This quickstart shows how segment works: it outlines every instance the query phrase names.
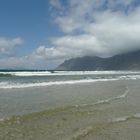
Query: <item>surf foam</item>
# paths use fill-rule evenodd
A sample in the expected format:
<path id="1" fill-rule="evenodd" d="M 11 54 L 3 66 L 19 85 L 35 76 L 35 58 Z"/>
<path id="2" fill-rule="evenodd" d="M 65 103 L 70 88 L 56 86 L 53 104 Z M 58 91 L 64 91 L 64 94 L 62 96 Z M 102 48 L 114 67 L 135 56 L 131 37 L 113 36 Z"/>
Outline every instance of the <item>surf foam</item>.
<path id="1" fill-rule="evenodd" d="M 97 82 L 103 82 L 110 81 L 125 80 L 135 80 L 140 79 L 140 75 L 127 75 L 125 76 L 119 76 L 103 78 L 101 77 L 99 78 L 98 76 L 98 79 L 96 79 L 97 77 L 94 79 L 93 79 L 89 77 L 87 79 L 73 80 L 56 81 L 42 82 L 25 83 L 7 82 L 0 82 L 0 89 L 5 89 L 20 88 L 36 87 L 47 86 L 59 85 L 72 84 L 88 83 Z M 29 74 L 25 73 L 27 74 L 26 76 Z M 41 74 L 43 74 L 42 72 Z M 104 102 L 106 102 L 105 100 Z"/>
<path id="2" fill-rule="evenodd" d="M 89 75 L 95 75 L 100 74 L 98 75 L 105 74 L 107 75 L 112 74 L 118 74 L 116 75 L 121 74 L 140 74 L 140 72 L 130 71 L 52 71 L 54 72 L 48 71 L 24 71 L 20 72 L 22 71 L 19 71 L 15 72 L 0 72 L 0 74 L 6 75 L 19 76 L 49 76 L 53 75 L 51 76 L 56 75 L 84 75 L 82 74 Z"/>
<path id="3" fill-rule="evenodd" d="M 119 122 L 117 123 L 122 122 L 124 122 L 131 119 L 140 119 L 140 113 L 137 113 L 129 116 L 125 116 L 112 119 L 110 122 L 114 123 L 117 122 L 115 123 Z"/>
<path id="4" fill-rule="evenodd" d="M 60 85 L 75 84 L 86 83 L 99 82 L 103 82 L 110 81 L 119 80 L 114 78 L 110 79 L 87 79 L 77 80 L 61 81 L 45 82 L 28 83 L 21 83 L 5 82 L 1 82 L 0 85 L 0 89 L 9 89 L 18 88 L 22 88 L 37 87 L 47 86 Z"/>
<path id="5" fill-rule="evenodd" d="M 114 100 L 118 100 L 124 98 L 128 95 L 129 90 L 127 87 L 126 90 L 124 93 L 124 94 L 114 97 L 113 97 L 106 99 L 100 100 L 96 102 L 91 104 L 87 104 L 75 105 L 75 107 L 80 107 L 91 106 L 98 105 L 102 104 L 109 103 Z"/>

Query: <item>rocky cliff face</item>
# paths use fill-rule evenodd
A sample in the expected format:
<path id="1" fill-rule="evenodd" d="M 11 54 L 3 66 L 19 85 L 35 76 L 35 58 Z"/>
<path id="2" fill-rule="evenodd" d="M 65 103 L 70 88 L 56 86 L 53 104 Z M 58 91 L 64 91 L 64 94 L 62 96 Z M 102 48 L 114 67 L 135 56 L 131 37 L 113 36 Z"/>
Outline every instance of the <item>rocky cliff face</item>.
<path id="1" fill-rule="evenodd" d="M 69 60 L 63 61 L 65 62 L 61 64 L 55 69 L 58 70 L 140 70 L 140 49 L 139 51 L 131 52 L 123 54 L 113 56 L 113 57 L 106 58 L 102 58 L 93 56 L 87 56 L 79 58 L 74 58 Z"/>

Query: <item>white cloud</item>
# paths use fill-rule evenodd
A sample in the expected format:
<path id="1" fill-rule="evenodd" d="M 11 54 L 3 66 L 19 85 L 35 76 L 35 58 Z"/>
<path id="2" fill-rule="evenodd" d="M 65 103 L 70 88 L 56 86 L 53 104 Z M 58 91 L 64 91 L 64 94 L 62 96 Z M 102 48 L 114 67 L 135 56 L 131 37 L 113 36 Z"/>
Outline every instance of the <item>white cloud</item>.
<path id="1" fill-rule="evenodd" d="M 89 34 L 87 34 L 82 35 L 72 36 L 68 35 L 70 36 L 66 36 L 59 38 L 57 38 L 52 40 L 52 44 L 55 46 L 58 46 L 54 49 L 58 51 L 59 51 L 59 55 L 62 54 L 63 54 L 64 58 L 78 57 L 80 56 L 91 55 L 97 55 L 97 54 L 100 55 L 100 53 L 104 50 L 102 50 L 100 42 L 98 42 L 97 38 L 94 36 Z M 96 54 L 95 54 L 94 53 L 96 50 Z"/>
<path id="2" fill-rule="evenodd" d="M 56 47 L 50 48 L 56 51 L 56 50 L 63 53 L 66 59 L 71 57 L 75 57 L 89 55 L 94 55 L 104 57 L 106 57 L 134 50 L 140 49 L 140 38 L 139 40 L 140 32 L 140 9 L 139 5 L 134 5 L 135 1 L 131 0 L 125 1 L 127 0 L 109 0 L 105 1 L 105 0 L 101 1 L 95 0 L 70 0 L 69 9 L 64 16 L 57 16 L 56 22 L 64 33 L 67 33 L 63 37 L 59 37 L 51 40 L 52 45 Z M 62 55 L 60 55 L 60 53 L 58 57 Z"/>
<path id="3" fill-rule="evenodd" d="M 12 69 L 10 68 L 15 69 L 49 69 L 54 68 L 54 67 L 62 62 L 62 59 L 58 59 L 57 60 L 58 56 L 57 54 L 55 59 L 55 56 L 54 58 L 56 51 L 54 52 L 53 48 L 50 48 L 50 50 L 44 46 L 39 46 L 38 48 L 34 50 L 31 54 L 29 54 L 26 56 L 12 56 L 2 57 L 0 60 L 0 64 L 2 69 Z"/>
<path id="4" fill-rule="evenodd" d="M 62 30 L 63 32 L 68 33 L 76 32 L 77 30 L 80 31 L 84 28 L 90 23 L 92 23 L 96 22 L 95 16 L 98 15 L 100 16 L 105 13 L 103 12 L 109 11 L 112 13 L 122 12 L 121 13 L 122 15 L 130 9 L 132 8 L 130 7 L 134 7 L 133 4 L 134 1 L 132 0 L 101 0 L 103 1 L 95 0 L 70 0 L 69 3 L 69 9 L 66 9 L 68 10 L 63 12 L 65 12 L 64 16 L 59 16 L 56 18 L 56 22 Z"/>
<path id="5" fill-rule="evenodd" d="M 50 5 L 55 8 L 58 9 L 62 9 L 62 6 L 59 0 L 50 0 Z"/>
<path id="6" fill-rule="evenodd" d="M 10 38 L 0 37 L 0 55 L 9 55 L 13 53 L 15 48 L 16 47 L 22 44 L 24 43 L 22 42 L 24 42 L 22 38 L 19 37 L 15 38 Z"/>

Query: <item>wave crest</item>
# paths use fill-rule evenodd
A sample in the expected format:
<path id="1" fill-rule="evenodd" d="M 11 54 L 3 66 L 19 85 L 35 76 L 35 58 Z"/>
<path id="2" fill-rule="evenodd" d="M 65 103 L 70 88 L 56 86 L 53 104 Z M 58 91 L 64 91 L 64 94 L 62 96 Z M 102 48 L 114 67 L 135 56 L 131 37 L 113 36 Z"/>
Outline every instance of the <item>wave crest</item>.
<path id="1" fill-rule="evenodd" d="M 21 77 L 28 76 L 46 76 L 55 75 L 53 76 L 58 75 L 100 75 L 104 74 L 108 75 L 112 74 L 114 75 L 123 74 L 127 75 L 128 74 L 140 74 L 140 72 L 130 71 L 12 71 L 4 72 L 0 71 L 0 76 L 6 75 L 9 76 L 9 75 L 12 76 L 23 76 Z"/>
<path id="2" fill-rule="evenodd" d="M 85 83 L 100 82 L 111 81 L 118 80 L 116 79 L 80 79 L 82 80 L 77 80 L 61 81 L 45 82 L 28 83 L 21 83 L 5 82 L 1 82 L 0 85 L 0 89 L 7 89 L 22 88 L 37 87 L 47 86 L 60 85 L 76 84 Z"/>

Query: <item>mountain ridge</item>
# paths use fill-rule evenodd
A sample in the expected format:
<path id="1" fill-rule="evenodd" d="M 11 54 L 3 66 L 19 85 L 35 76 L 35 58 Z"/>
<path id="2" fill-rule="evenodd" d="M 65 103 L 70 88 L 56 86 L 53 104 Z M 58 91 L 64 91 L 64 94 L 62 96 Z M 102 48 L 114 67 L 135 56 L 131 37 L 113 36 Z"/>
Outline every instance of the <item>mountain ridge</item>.
<path id="1" fill-rule="evenodd" d="M 74 71 L 83 70 L 100 70 L 98 71 L 105 70 L 140 70 L 140 50 L 139 50 L 137 51 L 136 51 L 120 54 L 111 57 L 105 58 L 103 58 L 95 56 L 87 56 L 74 58 L 67 60 L 66 60 L 55 69 L 58 70 L 76 70 Z"/>

